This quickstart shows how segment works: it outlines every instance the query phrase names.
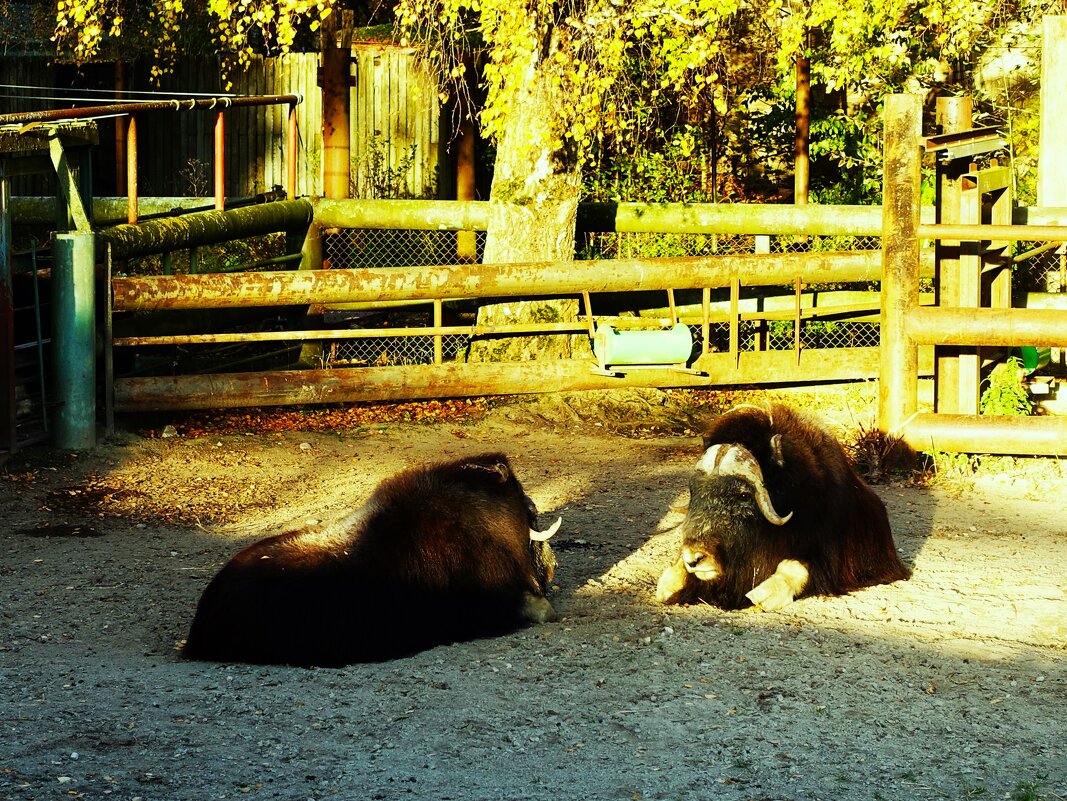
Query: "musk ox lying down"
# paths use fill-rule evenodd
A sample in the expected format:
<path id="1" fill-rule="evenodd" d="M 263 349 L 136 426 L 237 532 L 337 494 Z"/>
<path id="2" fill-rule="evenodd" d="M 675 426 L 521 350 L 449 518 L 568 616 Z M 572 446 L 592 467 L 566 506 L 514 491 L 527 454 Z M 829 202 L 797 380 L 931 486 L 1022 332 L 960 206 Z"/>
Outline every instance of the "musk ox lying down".
<path id="1" fill-rule="evenodd" d="M 687 515 L 681 526 L 682 546 L 678 560 L 661 574 L 655 595 L 661 603 L 684 603 L 700 598 L 723 608 L 736 609 L 752 604 L 763 609 L 779 609 L 801 596 L 842 594 L 864 587 L 908 578 L 908 572 L 896 552 L 884 504 L 853 470 L 840 443 L 811 417 L 778 403 L 763 408 L 740 406 L 714 419 L 704 434 L 705 451 L 690 480 L 690 500 Z"/>
<path id="2" fill-rule="evenodd" d="M 559 521 L 547 532 L 535 532 L 536 510 L 503 454 L 491 453 L 406 471 L 382 482 L 363 506 L 335 524 L 303 528 L 259 541 L 234 556 L 211 581 L 201 597 L 183 652 L 189 659 L 326 666 L 399 657 L 440 644 L 507 632 L 524 625 L 556 618 L 545 593 L 556 563 L 547 539 L 558 529 Z"/>

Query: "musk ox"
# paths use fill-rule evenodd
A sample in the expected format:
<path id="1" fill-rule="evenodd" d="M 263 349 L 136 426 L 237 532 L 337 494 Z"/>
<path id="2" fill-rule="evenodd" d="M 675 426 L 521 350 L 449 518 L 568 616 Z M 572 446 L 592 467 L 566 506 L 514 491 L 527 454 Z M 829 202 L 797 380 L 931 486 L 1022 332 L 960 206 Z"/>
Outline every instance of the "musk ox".
<path id="1" fill-rule="evenodd" d="M 678 560 L 664 571 L 658 582 L 656 596 L 661 603 L 686 603 L 699 598 L 729 610 L 753 605 L 766 610 L 778 609 L 803 596 L 843 594 L 867 586 L 905 579 L 909 574 L 897 554 L 884 504 L 853 470 L 840 443 L 811 417 L 779 403 L 765 407 L 740 406 L 714 419 L 704 432 L 704 453 L 691 477 L 689 508 L 681 525 L 682 545 Z"/>
<path id="2" fill-rule="evenodd" d="M 406 471 L 382 482 L 363 506 L 333 525 L 311 526 L 261 540 L 235 555 L 210 582 L 200 600 L 183 652 L 186 657 L 199 660 L 327 666 L 400 657 L 440 644 L 500 634 L 531 623 L 556 619 L 545 593 L 554 573 L 555 559 L 547 540 L 559 528 L 559 520 L 546 532 L 535 531 L 537 511 L 502 453 L 491 453 Z"/>

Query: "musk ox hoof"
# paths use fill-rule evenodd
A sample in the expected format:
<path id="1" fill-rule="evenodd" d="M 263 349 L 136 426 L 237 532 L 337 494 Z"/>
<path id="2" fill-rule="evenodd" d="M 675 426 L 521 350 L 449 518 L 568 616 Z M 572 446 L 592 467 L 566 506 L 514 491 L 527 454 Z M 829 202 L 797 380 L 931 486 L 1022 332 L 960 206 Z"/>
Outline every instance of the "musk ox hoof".
<path id="1" fill-rule="evenodd" d="M 689 586 L 691 576 L 682 560 L 679 560 L 664 570 L 658 581 L 656 591 L 656 600 L 662 604 L 676 604 L 681 602 Z"/>
<path id="2" fill-rule="evenodd" d="M 809 578 L 809 571 L 805 565 L 795 560 L 782 560 L 773 575 L 745 595 L 757 607 L 766 611 L 778 610 L 790 604 L 806 588 Z"/>
<path id="3" fill-rule="evenodd" d="M 524 603 L 521 614 L 523 619 L 529 623 L 534 624 L 541 624 L 557 620 L 558 616 L 550 602 L 545 597 L 532 594 L 527 592 L 524 597 Z"/>
<path id="4" fill-rule="evenodd" d="M 758 608 L 765 611 L 772 611 L 780 609 L 793 602 L 794 596 L 792 589 L 782 576 L 774 574 L 745 595 Z"/>

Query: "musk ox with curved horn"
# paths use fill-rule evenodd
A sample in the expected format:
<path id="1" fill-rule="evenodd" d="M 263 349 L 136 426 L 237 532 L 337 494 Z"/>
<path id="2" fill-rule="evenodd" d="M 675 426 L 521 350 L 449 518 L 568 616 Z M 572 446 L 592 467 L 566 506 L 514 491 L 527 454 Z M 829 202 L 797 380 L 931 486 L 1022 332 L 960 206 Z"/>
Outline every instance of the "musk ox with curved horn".
<path id="1" fill-rule="evenodd" d="M 686 603 L 700 598 L 728 610 L 754 605 L 765 610 L 778 609 L 805 595 L 840 595 L 863 587 L 905 579 L 910 575 L 897 554 L 884 504 L 853 470 L 840 443 L 813 418 L 777 402 L 766 407 L 740 406 L 714 419 L 704 433 L 704 453 L 691 476 L 689 510 L 680 526 L 682 545 L 678 560 L 661 574 L 655 595 L 661 603 Z"/>
<path id="2" fill-rule="evenodd" d="M 556 563 L 547 539 L 559 528 L 559 520 L 546 532 L 535 531 L 537 511 L 502 453 L 491 453 L 406 471 L 382 482 L 363 506 L 333 525 L 310 526 L 259 541 L 234 556 L 209 583 L 200 600 L 183 652 L 188 659 L 323 666 L 387 659 L 407 655 L 440 644 L 500 634 L 528 624 L 556 619 L 546 594 Z"/>

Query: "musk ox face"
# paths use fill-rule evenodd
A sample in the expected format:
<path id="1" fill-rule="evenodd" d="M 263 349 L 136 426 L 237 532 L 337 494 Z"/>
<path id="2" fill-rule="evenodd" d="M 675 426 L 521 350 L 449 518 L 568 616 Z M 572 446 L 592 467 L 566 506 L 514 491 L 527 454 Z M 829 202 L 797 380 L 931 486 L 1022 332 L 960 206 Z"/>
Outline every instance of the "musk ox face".
<path id="1" fill-rule="evenodd" d="M 537 526 L 538 510 L 532 499 L 524 494 L 528 514 L 529 536 L 529 548 L 532 567 L 542 594 L 546 593 L 554 577 L 557 564 L 556 557 L 549 543 L 550 538 L 560 529 L 562 518 L 557 518 L 555 522 L 544 531 L 538 531 Z"/>
<path id="2" fill-rule="evenodd" d="M 739 608 L 753 604 L 764 609 L 777 609 L 806 594 L 836 594 L 908 576 L 895 550 L 884 505 L 852 469 L 840 444 L 816 420 L 779 403 L 763 407 L 741 406 L 713 420 L 704 435 L 705 450 L 690 479 L 690 506 L 680 528 L 682 543 L 678 560 L 664 571 L 657 586 L 657 599 L 664 603 L 680 603 L 702 598 L 725 608 Z"/>
<path id="3" fill-rule="evenodd" d="M 527 624 L 555 619 L 554 610 L 545 595 L 554 574 L 555 558 L 548 541 L 561 525 L 559 520 L 545 532 L 536 530 L 537 511 L 503 454 L 491 453 L 406 471 L 382 482 L 363 506 L 335 523 L 300 529 L 261 540 L 234 556 L 218 573 L 202 594 L 184 649 L 186 657 L 203 660 L 329 666 L 403 656 L 440 644 L 504 633 Z"/>

